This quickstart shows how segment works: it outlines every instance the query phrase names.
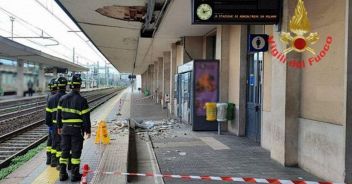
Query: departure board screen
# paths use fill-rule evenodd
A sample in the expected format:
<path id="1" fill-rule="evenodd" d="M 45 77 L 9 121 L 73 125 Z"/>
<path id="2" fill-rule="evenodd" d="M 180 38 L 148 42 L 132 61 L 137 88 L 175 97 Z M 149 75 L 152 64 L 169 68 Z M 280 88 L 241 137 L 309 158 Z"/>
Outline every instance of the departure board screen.
<path id="1" fill-rule="evenodd" d="M 281 18 L 282 10 L 282 0 L 192 0 L 192 23 L 195 24 L 278 24 Z"/>

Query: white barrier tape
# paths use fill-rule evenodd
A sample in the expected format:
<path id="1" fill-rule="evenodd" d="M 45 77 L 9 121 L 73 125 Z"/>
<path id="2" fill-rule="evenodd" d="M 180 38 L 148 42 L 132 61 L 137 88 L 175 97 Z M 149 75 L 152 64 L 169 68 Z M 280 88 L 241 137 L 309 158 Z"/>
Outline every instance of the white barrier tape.
<path id="1" fill-rule="evenodd" d="M 344 184 L 346 183 L 332 182 L 316 182 L 312 181 L 296 180 L 292 180 L 270 179 L 250 178 L 240 177 L 218 176 L 203 176 L 181 175 L 162 174 L 144 173 L 133 173 L 111 172 L 101 172 L 89 171 L 89 173 L 93 173 L 97 174 L 98 173 L 107 175 L 128 176 L 152 177 L 169 178 L 181 179 L 188 180 L 196 180 L 217 181 L 236 182 L 255 183 L 276 184 Z"/>

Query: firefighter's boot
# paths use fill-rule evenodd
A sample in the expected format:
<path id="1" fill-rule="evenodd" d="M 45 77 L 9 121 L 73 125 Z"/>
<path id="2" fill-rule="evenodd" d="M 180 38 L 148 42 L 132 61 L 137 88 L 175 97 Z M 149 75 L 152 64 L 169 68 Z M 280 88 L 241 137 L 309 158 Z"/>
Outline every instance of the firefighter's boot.
<path id="1" fill-rule="evenodd" d="M 66 164 L 60 164 L 60 171 L 59 178 L 60 176 L 60 181 L 66 181 L 68 178 L 68 174 L 66 168 Z"/>
<path id="2" fill-rule="evenodd" d="M 59 161 L 58 156 L 57 158 L 55 154 L 52 154 L 51 161 L 51 167 L 57 167 L 58 164 L 59 166 Z"/>
<path id="3" fill-rule="evenodd" d="M 61 167 L 59 163 L 56 167 L 56 171 L 57 169 L 59 172 Z"/>
<path id="4" fill-rule="evenodd" d="M 47 152 L 47 156 L 46 165 L 51 165 L 51 157 L 52 157 L 50 152 Z"/>
<path id="5" fill-rule="evenodd" d="M 77 164 L 72 164 L 71 169 L 71 174 L 72 172 L 71 177 L 71 182 L 74 182 L 81 181 L 82 174 L 79 173 L 80 168 L 78 167 L 81 165 Z"/>

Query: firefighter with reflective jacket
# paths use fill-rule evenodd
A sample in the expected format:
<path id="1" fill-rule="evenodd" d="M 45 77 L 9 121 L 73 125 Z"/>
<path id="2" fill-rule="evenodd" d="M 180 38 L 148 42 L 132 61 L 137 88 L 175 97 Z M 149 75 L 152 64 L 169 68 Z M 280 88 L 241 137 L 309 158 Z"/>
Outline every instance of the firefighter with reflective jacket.
<path id="1" fill-rule="evenodd" d="M 47 157 L 46 164 L 49 165 L 51 164 L 51 156 L 52 146 L 52 136 L 53 130 L 52 126 L 49 126 L 48 134 L 47 147 Z M 57 79 L 53 78 L 53 80 L 52 78 L 48 84 L 48 85 L 50 92 L 48 94 L 46 99 L 47 103 L 47 108 L 48 106 L 48 102 L 50 97 L 56 94 L 57 88 L 55 80 Z M 49 122 L 46 122 L 47 125 L 52 123 L 52 119 L 51 121 L 50 118 L 48 118 Z M 51 112 L 48 112 L 47 110 L 47 115 L 49 115 L 50 117 Z"/>
<path id="2" fill-rule="evenodd" d="M 69 83 L 72 90 L 70 93 L 62 97 L 59 102 L 57 118 L 57 122 L 59 127 L 58 131 L 62 138 L 61 142 L 62 156 L 60 159 L 60 181 L 64 181 L 68 179 L 66 167 L 69 161 L 70 150 L 71 152 L 71 174 L 71 181 L 73 182 L 81 180 L 81 174 L 79 173 L 80 165 L 80 160 L 83 144 L 84 137 L 88 138 L 90 137 L 91 129 L 90 115 L 88 103 L 86 99 L 80 95 L 80 89 L 82 81 L 79 74 L 74 74 L 72 78 Z"/>
<path id="3" fill-rule="evenodd" d="M 51 160 L 51 166 L 56 168 L 59 164 L 59 157 L 60 159 L 62 153 L 60 147 L 60 136 L 57 131 L 57 127 L 58 128 L 56 119 L 57 115 L 57 109 L 60 98 L 66 94 L 66 87 L 68 82 L 66 78 L 62 77 L 58 77 L 60 78 L 56 79 L 56 84 L 58 89 L 57 93 L 49 98 L 48 103 L 46 110 L 47 111 L 46 116 L 46 123 L 50 128 L 51 126 L 52 134 L 52 139 Z"/>

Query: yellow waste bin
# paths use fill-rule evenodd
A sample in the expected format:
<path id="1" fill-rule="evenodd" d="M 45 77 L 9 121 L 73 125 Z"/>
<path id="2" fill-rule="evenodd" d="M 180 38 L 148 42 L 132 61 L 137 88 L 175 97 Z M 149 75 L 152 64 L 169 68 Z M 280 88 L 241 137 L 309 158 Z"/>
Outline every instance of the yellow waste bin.
<path id="1" fill-rule="evenodd" d="M 206 120 L 209 121 L 216 121 L 217 115 L 216 117 L 217 106 L 216 108 L 216 103 L 207 103 L 205 104 L 206 112 Z"/>

